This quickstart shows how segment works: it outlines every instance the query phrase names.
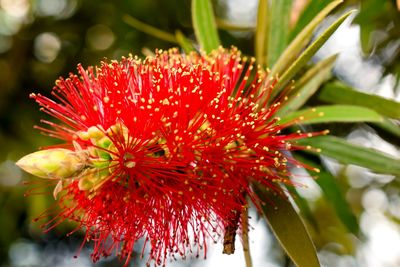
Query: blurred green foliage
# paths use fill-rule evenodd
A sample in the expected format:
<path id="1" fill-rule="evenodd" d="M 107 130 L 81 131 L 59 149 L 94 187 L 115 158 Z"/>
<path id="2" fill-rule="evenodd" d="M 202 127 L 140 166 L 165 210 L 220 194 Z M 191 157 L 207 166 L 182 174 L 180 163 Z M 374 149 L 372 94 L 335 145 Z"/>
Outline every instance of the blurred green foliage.
<path id="1" fill-rule="evenodd" d="M 360 24 L 360 38 L 363 51 L 365 55 L 379 62 L 384 68 L 385 73 L 394 73 L 400 80 L 400 20 L 399 11 L 396 6 L 396 1 L 368 0 L 370 1 L 361 1 L 360 6 L 360 14 L 355 18 L 354 23 Z"/>

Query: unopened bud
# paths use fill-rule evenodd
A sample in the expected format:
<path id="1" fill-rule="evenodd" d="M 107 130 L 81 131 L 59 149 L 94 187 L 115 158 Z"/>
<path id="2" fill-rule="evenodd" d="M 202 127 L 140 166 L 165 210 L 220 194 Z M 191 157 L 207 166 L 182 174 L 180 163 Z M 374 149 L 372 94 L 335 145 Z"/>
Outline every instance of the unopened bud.
<path id="1" fill-rule="evenodd" d="M 94 191 L 101 187 L 103 183 L 108 179 L 105 178 L 109 177 L 109 172 L 105 169 L 100 171 L 95 169 L 86 169 L 82 174 L 79 180 L 79 181 L 78 185 L 80 190 L 87 191 Z"/>
<path id="2" fill-rule="evenodd" d="M 104 130 L 103 132 L 99 127 L 93 126 L 89 128 L 88 128 L 87 132 L 90 137 L 91 138 L 96 139 L 96 140 L 101 138 L 105 136 Z"/>
<path id="3" fill-rule="evenodd" d="M 129 130 L 123 123 L 119 122 L 114 125 L 111 126 L 107 131 L 107 132 L 110 136 L 119 135 L 123 134 L 122 135 L 126 141 L 129 137 Z"/>
<path id="4" fill-rule="evenodd" d="M 69 178 L 73 176 L 78 174 L 83 170 L 86 165 L 86 161 L 84 152 L 75 152 L 71 150 L 59 148 L 53 148 L 55 149 L 50 149 L 38 151 L 27 155 L 20 159 L 16 164 L 17 165 L 24 170 L 29 173 L 42 178 L 53 179 Z"/>

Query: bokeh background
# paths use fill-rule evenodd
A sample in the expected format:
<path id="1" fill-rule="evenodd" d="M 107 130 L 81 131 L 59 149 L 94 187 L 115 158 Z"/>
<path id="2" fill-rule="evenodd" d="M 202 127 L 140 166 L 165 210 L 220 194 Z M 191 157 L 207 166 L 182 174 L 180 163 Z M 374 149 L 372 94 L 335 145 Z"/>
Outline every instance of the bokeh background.
<path id="1" fill-rule="evenodd" d="M 49 95 L 56 79 L 74 71 L 78 62 L 84 66 L 97 65 L 105 58 L 117 59 L 130 53 L 144 57 L 157 48 L 166 49 L 177 45 L 142 32 L 127 24 L 126 16 L 130 16 L 164 31 L 173 33 L 178 29 L 190 39 L 194 40 L 189 0 L 16 0 L 0 0 L 0 266 L 93 266 L 89 258 L 90 245 L 85 246 L 79 258 L 73 258 L 81 244 L 80 233 L 65 237 L 72 226 L 65 224 L 46 234 L 41 232 L 39 223 L 32 220 L 53 203 L 51 195 L 42 194 L 23 197 L 28 188 L 22 182 L 35 179 L 15 167 L 14 162 L 25 154 L 56 142 L 32 129 L 42 118 L 47 118 L 28 96 L 33 92 Z M 309 203 L 321 231 L 311 231 L 324 266 L 340 266 L 395 267 L 400 265 L 400 184 L 395 176 L 376 174 L 357 166 L 342 166 L 326 158 L 327 163 L 337 175 L 339 183 L 358 220 L 362 233 L 357 237 L 347 232 L 313 182 L 309 181 L 308 188 L 299 191 Z M 360 90 L 400 101 L 399 77 L 400 73 L 400 12 L 397 8 L 395 0 L 348 0 L 340 9 L 356 7 L 359 11 L 345 23 L 331 39 L 316 55 L 315 61 L 339 52 L 334 72 L 335 77 Z M 254 54 L 253 47 L 254 29 L 258 0 L 219 0 L 212 3 L 219 21 L 222 42 L 225 46 L 236 45 L 246 54 Z M 250 244 L 255 266 L 292 266 L 269 231 L 253 210 L 251 224 L 254 229 L 250 233 Z M 347 125 L 342 130 L 349 140 L 382 150 L 399 158 L 400 154 L 398 147 L 400 140 L 390 135 L 378 135 L 367 125 Z M 221 246 L 210 247 L 209 259 L 174 263 L 173 266 L 244 266 L 240 250 L 233 256 L 221 256 Z M 299 15 L 306 1 L 295 1 L 291 16 L 294 22 Z M 112 257 L 95 264 L 95 266 L 119 266 L 118 261 Z M 134 261 L 131 266 L 138 266 L 140 261 Z"/>

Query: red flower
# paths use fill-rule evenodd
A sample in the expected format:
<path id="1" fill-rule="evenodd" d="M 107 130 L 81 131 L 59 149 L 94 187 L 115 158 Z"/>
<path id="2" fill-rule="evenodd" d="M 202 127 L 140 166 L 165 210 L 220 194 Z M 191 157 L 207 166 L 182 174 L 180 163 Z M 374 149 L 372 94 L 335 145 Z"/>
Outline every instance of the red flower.
<path id="1" fill-rule="evenodd" d="M 94 241 L 93 261 L 116 252 L 128 262 L 134 245 L 138 239 L 143 238 L 150 248 L 150 261 L 154 260 L 156 264 L 164 264 L 168 256 L 179 255 L 183 257 L 189 252 L 206 253 L 208 239 L 217 240 L 225 234 L 233 232 L 238 228 L 239 216 L 246 207 L 245 196 L 257 201 L 250 185 L 255 182 L 278 191 L 277 182 L 288 182 L 289 168 L 298 164 L 287 152 L 299 148 L 292 141 L 308 136 L 300 133 L 284 135 L 280 131 L 289 125 L 280 125 L 274 115 L 280 106 L 280 102 L 268 103 L 274 84 L 261 70 L 253 70 L 254 60 L 245 60 L 236 49 L 226 50 L 222 48 L 208 55 L 182 55 L 176 50 L 158 51 L 156 56 L 142 60 L 130 57 L 85 70 L 78 66 L 80 76 L 72 75 L 67 79 L 59 79 L 53 92 L 55 101 L 41 95 L 32 95 L 47 113 L 59 120 L 60 124 L 44 121 L 51 129 L 40 128 L 50 135 L 64 140 L 69 150 L 58 148 L 56 162 L 60 156 L 64 163 L 58 166 L 65 171 L 71 158 L 81 164 L 63 173 L 56 168 L 40 176 L 47 178 L 61 179 L 54 193 L 63 212 L 51 224 L 67 219 L 77 222 L 80 228 L 86 232 L 86 240 Z M 35 168 L 41 168 L 40 163 L 35 163 Z"/>

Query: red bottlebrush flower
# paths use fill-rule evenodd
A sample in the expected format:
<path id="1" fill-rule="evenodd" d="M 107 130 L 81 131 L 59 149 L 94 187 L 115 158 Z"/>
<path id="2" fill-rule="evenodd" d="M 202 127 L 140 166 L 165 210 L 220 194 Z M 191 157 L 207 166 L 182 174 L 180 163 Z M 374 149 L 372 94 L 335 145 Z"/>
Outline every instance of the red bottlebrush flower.
<path id="1" fill-rule="evenodd" d="M 298 133 L 285 135 L 280 132 L 290 124 L 281 125 L 275 115 L 280 106 L 280 102 L 268 103 L 274 84 L 262 70 L 253 70 L 254 61 L 242 57 L 236 49 L 226 50 L 222 48 L 208 55 L 189 54 L 184 56 L 176 50 L 158 51 L 155 57 L 149 57 L 143 60 L 131 57 L 109 63 L 102 63 L 101 67 L 84 69 L 78 65 L 79 76 L 72 75 L 67 79 L 58 80 L 53 91 L 54 101 L 41 95 L 32 95 L 45 112 L 59 120 L 60 124 L 44 121 L 51 128 L 40 128 L 51 136 L 64 140 L 66 144 L 61 147 L 37 152 L 20 160 L 19 165 L 26 170 L 41 177 L 60 180 L 54 192 L 62 212 L 52 223 L 57 223 L 66 219 L 77 222 L 80 229 L 86 232 L 86 239 L 94 242 L 93 260 L 116 253 L 128 263 L 133 247 L 137 240 L 143 238 L 150 249 L 150 261 L 154 260 L 155 264 L 164 264 L 168 256 L 185 255 L 190 252 L 206 254 L 208 239 L 218 240 L 223 235 L 233 235 L 237 228 L 241 212 L 246 208 L 245 196 L 257 200 L 250 184 L 255 183 L 278 190 L 277 182 L 288 182 L 290 166 L 298 164 L 290 155 L 289 151 L 302 148 L 295 145 L 294 140 L 313 135 Z M 32 162 L 32 157 L 46 160 Z"/>

